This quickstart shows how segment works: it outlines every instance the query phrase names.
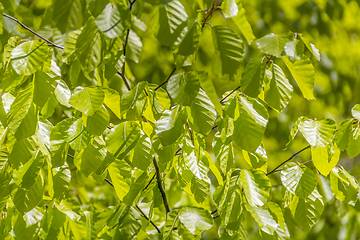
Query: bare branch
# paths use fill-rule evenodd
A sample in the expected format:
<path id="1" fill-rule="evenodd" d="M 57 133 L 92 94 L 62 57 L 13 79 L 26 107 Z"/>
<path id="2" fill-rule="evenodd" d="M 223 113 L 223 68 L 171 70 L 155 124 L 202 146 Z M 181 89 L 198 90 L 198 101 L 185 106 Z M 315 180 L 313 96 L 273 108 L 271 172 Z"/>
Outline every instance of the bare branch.
<path id="1" fill-rule="evenodd" d="M 140 212 L 142 217 L 143 217 L 152 224 L 159 234 L 161 233 L 160 229 L 150 220 L 140 208 L 137 204 L 136 206 L 136 209 Z"/>
<path id="2" fill-rule="evenodd" d="M 168 203 L 165 191 L 163 186 L 162 181 L 158 164 L 154 156 L 153 161 L 153 163 L 156 171 L 156 175 L 157 179 L 158 187 L 161 193 L 163 200 L 166 211 L 166 214 L 170 212 L 170 208 Z"/>
<path id="3" fill-rule="evenodd" d="M 176 70 L 178 68 L 175 67 L 166 80 L 153 90 L 156 91 L 161 87 L 168 82 L 171 77 Z"/>
<path id="4" fill-rule="evenodd" d="M 45 38 L 28 27 L 15 18 L 6 14 L 3 13 L 3 16 L 12 20 L 16 22 L 20 25 L 25 29 L 29 31 L 43 40 L 49 44 L 49 45 L 60 49 L 64 49 L 64 47 L 57 45 L 49 40 Z"/>
<path id="5" fill-rule="evenodd" d="M 220 103 L 224 103 L 225 100 L 232 94 L 242 86 L 238 86 L 237 88 L 233 90 L 227 95 L 222 99 L 221 98 Z"/>
<path id="6" fill-rule="evenodd" d="M 311 147 L 310 146 L 309 144 L 308 146 L 295 153 L 290 157 L 275 168 L 273 170 L 266 174 L 267 176 L 277 171 L 279 167 L 280 168 L 283 165 L 289 161 L 297 155 L 301 153 L 303 151 Z"/>

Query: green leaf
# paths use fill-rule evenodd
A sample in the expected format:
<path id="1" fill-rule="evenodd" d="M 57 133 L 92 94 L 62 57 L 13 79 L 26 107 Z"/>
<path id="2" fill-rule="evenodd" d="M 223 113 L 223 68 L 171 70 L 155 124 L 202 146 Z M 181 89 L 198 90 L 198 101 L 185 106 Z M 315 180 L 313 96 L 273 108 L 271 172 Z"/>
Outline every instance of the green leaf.
<path id="1" fill-rule="evenodd" d="M 250 43 L 255 37 L 253 33 L 253 31 L 250 24 L 247 19 L 245 15 L 245 10 L 240 2 L 237 6 L 238 10 L 238 12 L 236 16 L 231 19 L 235 22 L 235 23 L 248 43 L 250 44 Z"/>
<path id="2" fill-rule="evenodd" d="M 96 135 L 101 135 L 107 127 L 109 123 L 110 119 L 110 117 L 109 113 L 104 106 L 101 106 L 99 110 L 94 113 L 94 115 L 90 116 L 86 116 L 86 128 L 89 133 Z"/>
<path id="3" fill-rule="evenodd" d="M 294 63 L 291 63 L 291 62 L 287 56 L 283 56 L 282 58 L 284 62 L 289 70 L 291 74 L 297 83 L 304 97 L 308 99 L 315 99 L 313 92 L 315 77 L 315 73 L 314 68 L 309 59 L 309 58 L 304 55 L 303 54 L 302 58 Z"/>
<path id="4" fill-rule="evenodd" d="M 278 228 L 279 224 L 275 221 L 269 210 L 266 206 L 261 207 L 253 206 L 251 205 L 246 203 L 245 206 L 248 212 L 250 212 L 253 218 L 254 218 L 258 225 L 260 229 L 268 234 L 273 235 L 274 231 Z"/>
<path id="5" fill-rule="evenodd" d="M 241 80 L 240 80 L 242 92 L 247 95 L 254 98 L 258 97 L 262 88 L 264 75 L 264 69 L 265 65 L 262 59 L 258 58 L 260 59 L 254 59 L 247 64 L 242 74 Z"/>
<path id="6" fill-rule="evenodd" d="M 226 144 L 219 137 L 215 135 L 213 150 L 215 154 L 216 158 L 219 163 L 221 171 L 225 174 L 230 170 L 234 163 L 234 151 L 232 143 Z"/>
<path id="7" fill-rule="evenodd" d="M 201 23 L 196 19 L 190 27 L 185 27 L 182 34 L 178 37 L 182 39 L 181 40 L 176 42 L 175 45 L 174 53 L 183 56 L 187 57 L 193 54 L 198 47 L 201 31 Z"/>
<path id="8" fill-rule="evenodd" d="M 263 206 L 266 202 L 270 196 L 271 186 L 269 178 L 261 171 L 252 169 L 250 170 L 243 169 L 241 172 L 240 177 L 242 184 L 244 188 L 245 195 L 249 204 L 255 206 Z"/>
<path id="9" fill-rule="evenodd" d="M 71 96 L 71 92 L 69 88 L 66 83 L 62 80 L 57 80 L 58 84 L 55 89 L 55 94 L 56 98 L 59 102 L 61 104 L 67 107 L 71 107 L 70 103 L 69 103 Z"/>
<path id="10" fill-rule="evenodd" d="M 28 41 L 19 45 L 12 50 L 10 59 L 12 64 L 13 69 L 15 70 L 17 74 L 22 75 L 30 75 L 36 72 L 43 64 L 49 51 L 49 48 L 45 42 L 41 40 L 34 40 L 32 41 Z"/>
<path id="11" fill-rule="evenodd" d="M 70 99 L 69 102 L 75 109 L 86 114 L 91 116 L 92 115 L 100 108 L 103 103 L 105 96 L 104 92 L 99 89 L 100 88 L 91 87 L 87 87 L 85 88 L 81 87 L 77 87 L 74 91 L 74 93 Z"/>
<path id="12" fill-rule="evenodd" d="M 224 0 L 221 5 L 222 12 L 225 18 L 230 18 L 235 17 L 238 13 L 238 7 L 235 1 L 236 0 Z"/>
<path id="13" fill-rule="evenodd" d="M 304 35 L 300 33 L 300 35 L 298 32 L 298 37 L 299 35 L 300 39 L 305 45 L 315 58 L 318 61 L 320 61 L 320 54 L 318 49 L 311 43 L 310 43 L 309 39 L 308 39 L 302 36 Z"/>
<path id="14" fill-rule="evenodd" d="M 54 190 L 53 198 L 59 201 L 61 201 L 65 196 L 71 181 L 71 172 L 68 167 L 66 163 L 65 165 L 62 166 L 57 168 L 52 168 L 51 172 L 52 176 L 53 186 L 53 192 Z"/>
<path id="15" fill-rule="evenodd" d="M 205 136 L 207 136 L 215 122 L 216 118 L 216 110 L 210 99 L 202 89 L 200 89 L 195 99 L 191 105 L 190 108 L 190 114 L 189 119 L 191 126 L 193 130 L 202 134 Z"/>
<path id="16" fill-rule="evenodd" d="M 155 122 L 155 131 L 156 133 L 159 137 L 161 142 L 164 146 L 173 144 L 180 137 L 183 132 L 187 116 L 186 112 L 182 109 L 181 110 L 181 106 L 177 106 L 172 110 L 165 110 L 162 114 L 160 118 L 160 119 Z"/>
<path id="17" fill-rule="evenodd" d="M 116 194 L 121 202 L 124 198 L 128 193 L 130 188 L 131 170 L 130 166 L 123 160 L 116 159 L 115 162 L 111 163 L 108 168 L 108 172 L 110 176 L 115 189 Z"/>
<path id="18" fill-rule="evenodd" d="M 311 148 L 312 161 L 319 172 L 325 176 L 327 176 L 336 165 L 340 157 L 340 150 L 335 144 L 331 146 L 330 145 L 322 147 L 315 148 Z"/>
<path id="19" fill-rule="evenodd" d="M 52 19 L 55 25 L 63 34 L 67 32 L 81 28 L 83 25 L 83 10 L 84 12 L 83 6 L 84 6 L 81 0 L 70 0 L 65 2 L 61 0 L 55 0 L 54 2 L 53 0 L 52 10 L 53 14 L 52 15 Z"/>
<path id="20" fill-rule="evenodd" d="M 222 116 L 223 116 L 223 112 L 221 103 L 220 102 L 214 85 L 211 79 L 206 72 L 200 71 L 202 72 L 198 72 L 198 71 L 194 73 L 199 77 L 201 87 L 205 92 L 206 94 L 209 98 L 215 107 L 217 112 Z"/>
<path id="21" fill-rule="evenodd" d="M 299 124 L 298 126 L 300 131 L 306 140 L 313 148 L 322 147 L 326 146 L 327 145 L 333 140 L 336 129 L 336 123 L 331 119 L 316 120 L 308 119 L 303 119 Z"/>
<path id="22" fill-rule="evenodd" d="M 67 36 L 64 44 L 64 48 L 63 61 L 69 64 L 73 63 L 76 47 L 76 42 L 78 37 L 81 32 L 81 30 L 75 30 L 77 31 L 73 31 L 69 32 Z"/>
<path id="23" fill-rule="evenodd" d="M 15 136 L 18 140 L 29 137 L 35 134 L 37 128 L 38 114 L 38 110 L 36 106 L 32 102 L 32 85 L 30 84 L 27 88 L 20 92 L 11 106 L 10 110 L 7 116 L 7 120 L 8 126 L 10 130 Z"/>
<path id="24" fill-rule="evenodd" d="M 121 119 L 120 108 L 120 96 L 118 92 L 112 89 L 108 88 L 102 88 L 102 90 L 105 94 L 104 103 L 108 109 L 109 108 L 119 119 Z"/>
<path id="25" fill-rule="evenodd" d="M 261 170 L 265 172 L 266 172 L 267 168 L 267 161 L 268 159 L 265 148 L 264 148 L 263 144 L 260 144 L 258 148 L 256 149 L 255 153 L 250 153 L 244 150 L 242 150 L 242 151 L 244 158 L 246 161 L 252 168 Z"/>
<path id="26" fill-rule="evenodd" d="M 136 167 L 143 170 L 144 171 L 146 171 L 152 160 L 152 156 L 153 152 L 151 141 L 149 137 L 141 131 L 141 135 L 138 142 L 137 143 L 134 148 L 134 155 L 132 160 L 132 164 Z"/>
<path id="27" fill-rule="evenodd" d="M 159 6 L 153 18 L 153 24 L 154 32 L 158 40 L 163 44 L 171 47 L 177 38 L 180 34 L 182 30 L 186 25 L 187 20 L 188 16 L 183 5 L 178 0 L 174 0 L 166 3 L 165 5 Z"/>
<path id="28" fill-rule="evenodd" d="M 121 16 L 130 16 L 128 11 L 127 13 L 126 10 L 121 7 L 117 5 L 112 3 L 108 3 L 105 7 L 100 15 L 95 19 L 95 23 L 100 30 L 101 31 L 109 38 L 115 38 L 123 35 L 127 27 L 127 21 L 123 21 L 126 20 Z M 123 14 L 120 13 L 123 12 Z"/>
<path id="29" fill-rule="evenodd" d="M 40 171 L 41 166 L 43 165 L 44 159 L 42 154 L 37 151 L 37 153 L 34 158 L 30 160 L 20 168 L 18 170 L 14 170 L 13 177 L 13 178 L 17 185 L 18 185 L 24 189 L 25 189 L 29 190 L 35 183 Z"/>
<path id="30" fill-rule="evenodd" d="M 316 179 L 314 173 L 308 168 L 304 165 L 299 166 L 295 163 L 289 162 L 285 166 L 281 172 L 281 180 L 285 188 L 293 194 L 301 198 L 306 198 L 312 193 L 316 186 Z"/>
<path id="31" fill-rule="evenodd" d="M 272 77 L 269 84 L 269 88 L 265 93 L 265 99 L 266 103 L 274 109 L 278 111 L 280 111 L 284 109 L 288 104 L 291 98 L 293 90 L 293 88 L 289 81 L 280 67 L 274 63 L 273 65 L 272 72 Z"/>
<path id="32" fill-rule="evenodd" d="M 358 120 L 360 121 L 360 104 L 356 104 L 351 110 L 352 116 Z"/>
<path id="33" fill-rule="evenodd" d="M 179 212 L 179 219 L 184 226 L 194 235 L 199 235 L 204 231 L 208 230 L 212 227 L 213 223 L 213 220 L 211 215 L 210 212 L 202 208 L 194 207 L 183 207 Z"/>
<path id="34" fill-rule="evenodd" d="M 281 57 L 281 53 L 284 51 L 284 47 L 286 43 L 292 40 L 293 36 L 294 35 L 290 32 L 279 35 L 276 35 L 272 33 L 269 34 L 257 40 L 256 43 L 261 52 L 265 54 L 272 55 L 279 58 Z"/>
<path id="35" fill-rule="evenodd" d="M 121 96 L 121 105 L 120 103 L 121 109 L 121 115 L 122 115 L 128 111 L 131 108 L 135 106 L 138 99 L 139 98 L 140 98 L 144 91 L 147 91 L 145 89 L 147 85 L 147 82 L 145 81 L 141 81 L 143 82 L 140 82 L 130 91 L 126 93 Z"/>
<path id="36" fill-rule="evenodd" d="M 318 189 L 314 189 L 312 193 L 306 198 L 301 198 L 297 196 L 293 196 L 292 200 L 289 207 L 290 207 L 291 213 L 293 217 L 297 224 L 298 224 L 302 227 L 307 230 L 311 229 L 314 224 L 318 221 L 323 211 L 324 207 L 324 203 L 322 199 L 322 197 L 317 190 Z"/>
<path id="37" fill-rule="evenodd" d="M 86 23 L 77 39 L 76 44 L 76 54 L 81 64 L 83 70 L 85 74 L 89 74 L 90 72 L 94 71 L 97 66 L 101 63 L 102 59 L 101 51 L 102 41 L 101 35 L 92 17 L 90 17 L 86 22 Z"/>
<path id="38" fill-rule="evenodd" d="M 76 153 L 74 157 L 74 162 L 75 166 L 79 169 L 79 171 L 87 177 L 99 167 L 104 159 L 105 159 L 106 153 L 106 149 L 103 141 L 102 138 L 95 138 L 95 142 L 94 140 L 92 144 L 87 145 L 87 147 Z"/>
<path id="39" fill-rule="evenodd" d="M 351 205 L 355 206 L 356 201 L 358 200 L 359 186 L 357 180 L 352 176 L 344 169 L 341 167 L 336 167 L 334 168 L 333 168 L 330 174 L 330 186 L 332 191 L 337 199 Z"/>
<path id="40" fill-rule="evenodd" d="M 143 46 L 142 42 L 140 38 L 134 31 L 130 30 L 129 33 L 128 43 L 126 53 L 126 58 L 127 62 L 129 60 L 135 61 L 133 62 L 138 63 L 140 58 L 140 55 L 142 51 Z"/>
<path id="41" fill-rule="evenodd" d="M 48 75 L 42 72 L 39 71 L 35 73 L 34 80 L 33 100 L 35 104 L 42 108 L 54 93 L 57 82 L 52 78 Z"/>
<path id="42" fill-rule="evenodd" d="M 174 102 L 184 106 L 190 106 L 196 97 L 199 91 L 200 84 L 199 80 L 195 74 L 191 73 L 180 73 L 172 76 L 169 80 L 167 84 L 167 91 Z"/>
<path id="43" fill-rule="evenodd" d="M 116 158 L 123 159 L 127 154 L 130 150 L 134 148 L 140 137 L 140 130 L 138 124 L 133 122 L 122 122 L 110 131 L 110 133 L 106 136 L 105 140 L 106 142 L 107 150 L 115 156 Z"/>
<path id="44" fill-rule="evenodd" d="M 348 147 L 349 142 L 351 138 L 352 137 L 351 132 L 352 119 L 347 119 L 341 123 L 340 127 L 336 133 L 335 136 L 335 141 L 338 147 L 343 151 Z"/>
<path id="45" fill-rule="evenodd" d="M 10 164 L 5 164 L 0 170 L 0 207 L 4 207 L 5 206 L 8 199 L 8 197 L 10 194 L 9 184 L 12 178 L 12 175 L 11 168 Z"/>
<path id="46" fill-rule="evenodd" d="M 230 224 L 235 224 L 241 219 L 242 209 L 242 198 L 243 198 L 241 189 L 240 174 L 238 174 L 238 171 L 234 173 L 231 169 L 227 174 L 226 181 L 223 186 L 219 186 L 214 193 L 213 197 L 215 202 L 218 204 L 219 211 L 222 221 L 222 225 L 227 226 Z"/>
<path id="47" fill-rule="evenodd" d="M 25 190 L 19 187 L 16 192 L 13 198 L 13 200 L 14 204 L 21 214 L 25 214 L 24 213 L 29 211 L 39 204 L 43 196 L 43 191 L 42 180 L 39 175 L 36 181 L 36 183 L 31 186 L 29 190 Z"/>
<path id="48" fill-rule="evenodd" d="M 256 151 L 260 144 L 262 139 L 263 134 L 265 131 L 269 116 L 267 111 L 265 107 L 261 103 L 256 100 L 249 97 L 240 96 L 241 103 L 240 114 L 239 118 L 235 120 L 234 126 L 234 130 L 233 139 L 238 146 L 247 151 L 252 153 Z"/>
<path id="49" fill-rule="evenodd" d="M 236 73 L 239 68 L 243 58 L 245 52 L 243 43 L 239 36 L 229 28 L 225 26 L 213 26 L 212 29 L 213 39 L 216 52 L 220 59 L 220 66 L 213 66 L 218 69 L 221 65 L 221 75 L 226 76 L 231 80 L 233 80 Z"/>

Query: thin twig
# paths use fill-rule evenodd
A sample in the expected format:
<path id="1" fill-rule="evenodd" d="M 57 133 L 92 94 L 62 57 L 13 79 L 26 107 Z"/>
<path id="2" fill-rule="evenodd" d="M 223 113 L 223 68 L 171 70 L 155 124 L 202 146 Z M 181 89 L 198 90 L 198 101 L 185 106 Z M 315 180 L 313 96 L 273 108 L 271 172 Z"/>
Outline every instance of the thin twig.
<path id="1" fill-rule="evenodd" d="M 209 14 L 204 18 L 204 22 L 203 20 L 201 31 L 203 29 L 207 21 L 208 20 L 212 17 L 213 11 L 215 8 L 216 0 L 213 0 L 212 5 L 207 11 L 208 12 L 205 12 Z"/>
<path id="2" fill-rule="evenodd" d="M 126 78 L 125 79 L 125 75 L 124 75 L 119 71 L 117 71 L 117 74 L 122 78 L 125 85 L 129 92 L 131 89 L 131 88 Z"/>
<path id="3" fill-rule="evenodd" d="M 74 156 L 73 156 L 68 153 L 67 152 L 67 156 L 74 159 Z"/>
<path id="4" fill-rule="evenodd" d="M 176 70 L 178 68 L 175 67 L 166 80 L 153 90 L 156 91 L 161 87 L 168 82 L 171 77 Z"/>
<path id="5" fill-rule="evenodd" d="M 212 212 L 211 213 L 212 215 L 217 212 L 219 211 L 216 209 Z"/>
<path id="6" fill-rule="evenodd" d="M 219 213 L 218 215 L 214 216 L 213 219 L 220 217 Z"/>
<path id="7" fill-rule="evenodd" d="M 130 27 L 128 30 L 127 28 L 127 31 L 124 44 L 123 45 L 123 50 L 124 62 L 122 66 L 122 72 L 121 72 L 124 77 L 125 77 L 125 73 L 126 57 L 126 50 L 128 43 L 129 35 L 130 31 Z M 130 87 L 131 86 L 129 86 L 128 91 Z"/>
<path id="8" fill-rule="evenodd" d="M 267 176 L 277 171 L 277 169 L 281 167 L 283 165 L 289 161 L 297 155 L 303 151 L 311 147 L 310 146 L 309 144 L 308 146 L 307 146 L 299 151 L 295 153 L 290 157 L 275 168 L 273 170 L 266 174 Z"/>
<path id="9" fill-rule="evenodd" d="M 170 212 L 170 208 L 168 203 L 165 191 L 163 186 L 162 181 L 158 164 L 154 156 L 153 161 L 153 163 L 156 171 L 156 175 L 157 179 L 158 187 L 161 193 L 164 204 L 166 210 L 166 214 Z"/>
<path id="10" fill-rule="evenodd" d="M 105 180 L 110 186 L 114 187 L 113 183 L 108 179 L 106 177 Z"/>
<path id="11" fill-rule="evenodd" d="M 25 29 L 29 31 L 40 38 L 46 42 L 50 45 L 60 49 L 64 49 L 64 47 L 57 45 L 49 40 L 45 38 L 28 27 L 15 18 L 4 13 L 3 12 L 3 16 L 12 20 L 16 22 L 20 25 Z"/>
<path id="12" fill-rule="evenodd" d="M 227 95 L 222 99 L 221 98 L 220 103 L 224 103 L 224 102 L 227 98 L 241 87 L 242 86 L 238 86 L 237 88 L 233 90 Z"/>
<path id="13" fill-rule="evenodd" d="M 152 182 L 156 175 L 156 173 L 155 173 L 149 182 L 143 189 L 143 191 L 147 189 Z"/>
<path id="14" fill-rule="evenodd" d="M 160 229 L 150 220 L 140 208 L 137 204 L 136 206 L 136 209 L 140 212 L 142 217 L 143 217 L 152 224 L 159 234 L 161 233 Z"/>
<path id="15" fill-rule="evenodd" d="M 136 209 L 142 214 L 142 218 L 143 217 L 153 225 L 156 229 L 158 233 L 162 233 L 161 232 L 157 226 L 150 220 L 140 208 L 136 205 Z M 108 179 L 106 177 L 105 180 L 110 186 L 114 187 L 113 183 Z"/>

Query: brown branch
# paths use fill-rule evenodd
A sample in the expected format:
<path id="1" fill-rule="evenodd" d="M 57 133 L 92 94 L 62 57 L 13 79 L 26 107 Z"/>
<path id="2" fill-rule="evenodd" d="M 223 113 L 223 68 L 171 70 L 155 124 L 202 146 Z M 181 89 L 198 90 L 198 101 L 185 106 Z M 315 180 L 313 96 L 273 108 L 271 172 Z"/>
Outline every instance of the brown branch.
<path id="1" fill-rule="evenodd" d="M 275 168 L 273 170 L 266 174 L 267 176 L 277 171 L 279 167 L 280 168 L 283 165 L 289 161 L 297 155 L 301 153 L 303 151 L 311 147 L 310 146 L 309 144 L 308 146 L 307 146 L 299 151 L 295 153 L 290 157 L 286 160 L 280 164 Z"/>
<path id="2" fill-rule="evenodd" d="M 142 217 L 143 217 L 148 221 L 155 227 L 158 232 L 158 233 L 162 233 L 161 232 L 157 226 L 148 218 L 145 214 L 138 206 L 139 205 L 136 205 L 136 209 L 140 212 Z M 105 180 L 110 186 L 114 187 L 113 183 L 108 179 L 106 177 Z"/>
<path id="3" fill-rule="evenodd" d="M 166 214 L 170 212 L 170 208 L 168 203 L 165 191 L 163 186 L 162 181 L 158 164 L 154 156 L 153 161 L 153 163 L 156 171 L 156 175 L 157 179 L 158 187 L 161 193 L 164 204 L 166 210 Z"/>
<path id="4" fill-rule="evenodd" d="M 168 82 L 171 77 L 176 70 L 178 68 L 175 67 L 166 80 L 153 90 L 156 91 L 161 87 Z"/>
<path id="5" fill-rule="evenodd" d="M 119 71 L 117 71 L 117 74 L 122 78 L 125 85 L 129 92 L 131 89 L 131 88 L 127 80 L 123 74 Z M 124 63 L 125 65 L 125 62 Z"/>
<path id="6" fill-rule="evenodd" d="M 220 103 L 224 103 L 225 100 L 232 94 L 242 86 L 238 86 L 237 88 L 233 90 L 227 95 L 222 99 L 221 98 Z"/>
<path id="7" fill-rule="evenodd" d="M 70 155 L 72 154 L 67 153 L 67 156 L 74 159 L 74 156 Z"/>
<path id="8" fill-rule="evenodd" d="M 149 182 L 143 189 L 143 191 L 147 189 L 152 182 L 156 175 L 156 173 L 155 173 Z"/>
<path id="9" fill-rule="evenodd" d="M 150 220 L 140 208 L 137 204 L 136 206 L 136 209 L 140 212 L 142 217 L 143 217 L 152 224 L 159 234 L 161 233 L 160 229 Z"/>
<path id="10" fill-rule="evenodd" d="M 45 38 L 28 27 L 15 18 L 6 14 L 3 13 L 3 16 L 12 20 L 16 22 L 20 25 L 25 29 L 29 31 L 40 38 L 46 42 L 51 46 L 53 46 L 60 49 L 64 49 L 64 47 L 57 45 L 49 40 Z"/>
<path id="11" fill-rule="evenodd" d="M 136 1 L 137 0 L 130 1 L 132 0 L 129 0 L 129 8 L 131 12 L 133 5 Z"/>

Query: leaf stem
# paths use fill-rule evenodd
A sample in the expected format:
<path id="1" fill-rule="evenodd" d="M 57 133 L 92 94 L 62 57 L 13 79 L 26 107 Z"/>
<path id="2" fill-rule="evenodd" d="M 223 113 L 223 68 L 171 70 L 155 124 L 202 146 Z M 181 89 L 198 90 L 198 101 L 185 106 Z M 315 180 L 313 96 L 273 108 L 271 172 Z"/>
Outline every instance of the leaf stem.
<path id="1" fill-rule="evenodd" d="M 238 86 L 237 88 L 233 90 L 227 95 L 222 99 L 220 101 L 221 104 L 224 103 L 224 102 L 227 98 L 241 87 L 242 86 Z"/>
<path id="2" fill-rule="evenodd" d="M 156 91 L 165 84 L 167 83 L 176 70 L 178 68 L 175 67 L 166 80 L 153 90 Z"/>
<path id="3" fill-rule="evenodd" d="M 143 189 L 143 191 L 147 189 L 152 182 L 156 175 L 156 172 L 148 183 Z"/>
<path id="4" fill-rule="evenodd" d="M 160 190 L 164 204 L 166 210 L 166 214 L 170 212 L 170 208 L 168 203 L 165 191 L 163 186 L 162 181 L 158 164 L 154 156 L 153 161 L 153 162 L 156 172 L 156 176 L 159 190 Z"/>
<path id="5" fill-rule="evenodd" d="M 20 25 L 25 29 L 29 31 L 40 38 L 46 42 L 50 45 L 60 49 L 64 49 L 64 47 L 58 45 L 45 38 L 31 29 L 15 18 L 4 13 L 3 12 L 3 16 L 12 20 L 16 22 Z"/>
<path id="6" fill-rule="evenodd" d="M 290 157 L 286 160 L 280 164 L 278 166 L 268 173 L 265 175 L 267 176 L 277 171 L 279 167 L 280 168 L 283 165 L 289 161 L 297 155 L 301 153 L 303 151 L 311 147 L 310 146 L 309 144 L 308 146 L 307 146 L 299 151 L 295 153 Z"/>

